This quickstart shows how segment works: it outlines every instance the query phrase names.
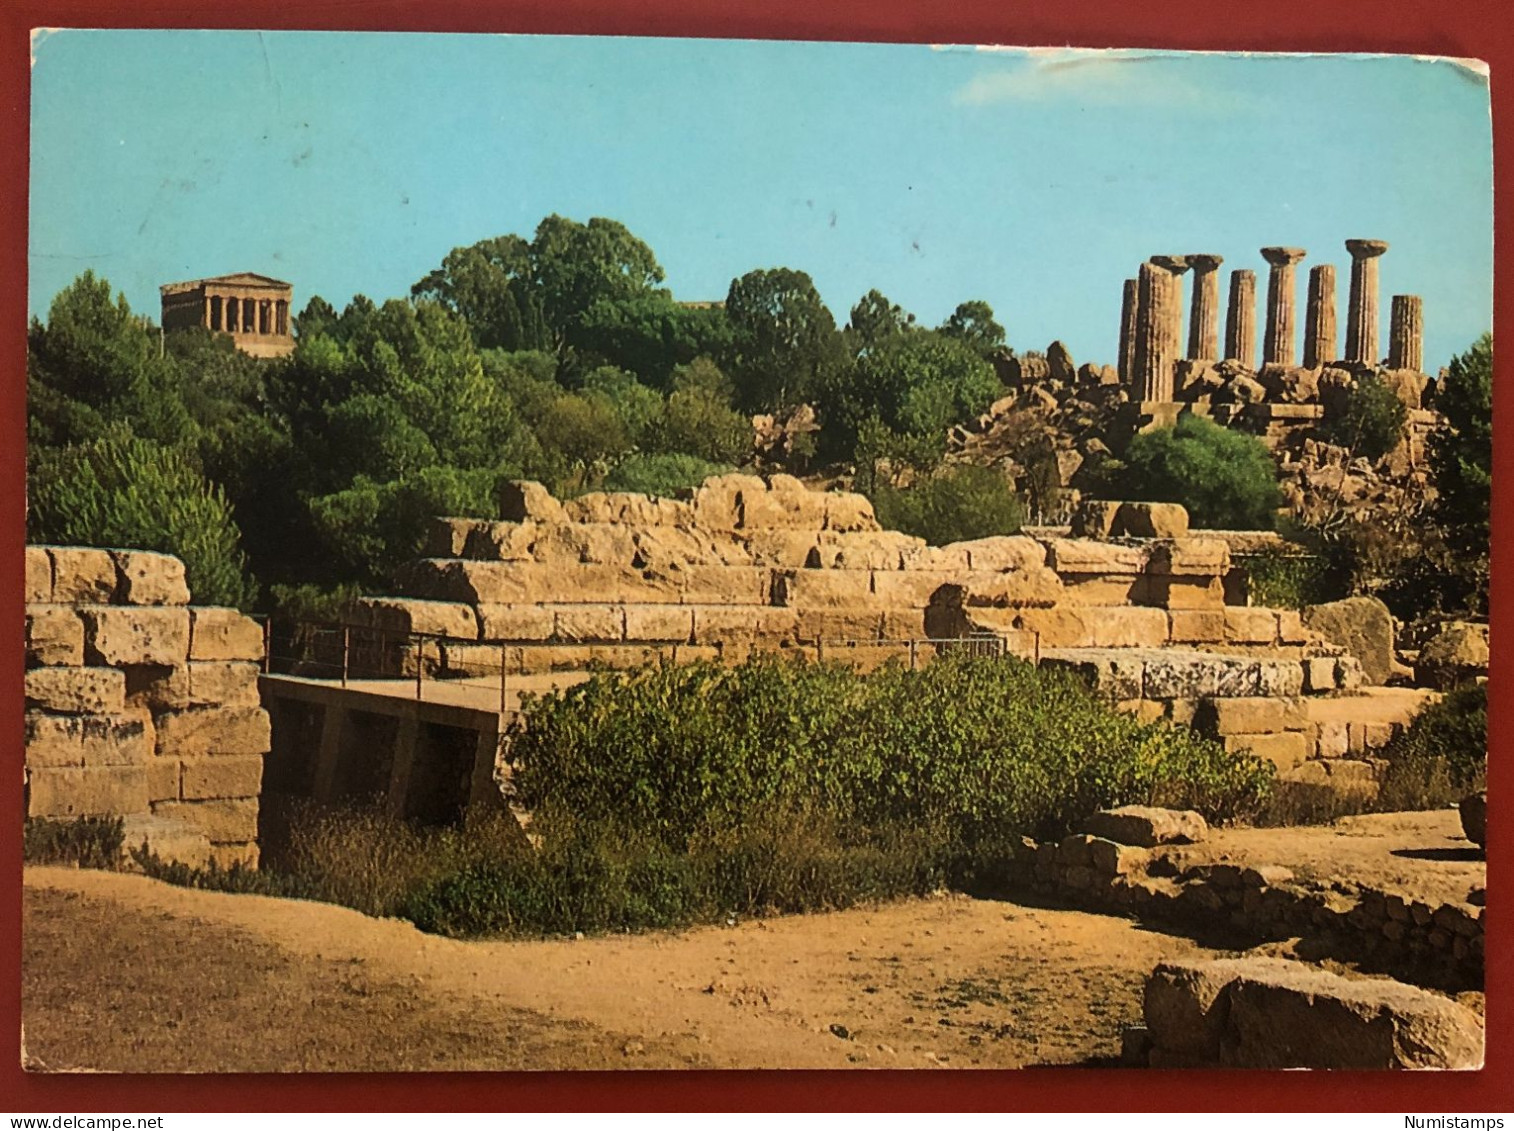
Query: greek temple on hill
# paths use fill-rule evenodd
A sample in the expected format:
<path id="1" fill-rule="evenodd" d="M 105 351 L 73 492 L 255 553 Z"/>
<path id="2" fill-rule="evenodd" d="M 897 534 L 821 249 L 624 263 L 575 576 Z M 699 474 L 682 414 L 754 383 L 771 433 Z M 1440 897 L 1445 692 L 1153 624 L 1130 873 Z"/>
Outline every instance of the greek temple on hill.
<path id="1" fill-rule="evenodd" d="M 294 342 L 290 329 L 291 284 L 259 274 L 244 272 L 216 277 L 161 285 L 161 323 L 165 332 L 197 326 L 231 335 L 238 349 L 254 357 L 269 358 L 285 356 L 294 350 Z"/>

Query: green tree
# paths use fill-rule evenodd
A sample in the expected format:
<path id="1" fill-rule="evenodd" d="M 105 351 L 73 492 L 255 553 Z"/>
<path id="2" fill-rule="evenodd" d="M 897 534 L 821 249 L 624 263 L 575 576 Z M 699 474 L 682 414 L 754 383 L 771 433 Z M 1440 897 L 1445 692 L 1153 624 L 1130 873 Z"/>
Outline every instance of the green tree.
<path id="1" fill-rule="evenodd" d="M 847 328 L 854 340 L 854 352 L 864 352 L 897 334 L 913 327 L 916 318 L 875 289 L 866 293 L 851 310 Z"/>
<path id="2" fill-rule="evenodd" d="M 751 456 L 754 434 L 750 419 L 732 409 L 726 401 L 708 388 L 697 386 L 675 390 L 668 398 L 659 418 L 648 431 L 645 446 L 651 451 L 669 454 L 680 453 L 696 456 L 711 463 L 736 465 L 747 462 Z"/>
<path id="3" fill-rule="evenodd" d="M 541 221 L 530 245 L 533 285 L 548 328 L 555 336 L 559 348 L 580 344 L 579 330 L 588 311 L 599 301 L 623 302 L 646 296 L 665 276 L 651 249 L 617 221 L 593 217 L 585 225 L 554 214 Z"/>
<path id="4" fill-rule="evenodd" d="M 1436 392 L 1435 405 L 1445 421 L 1430 437 L 1430 460 L 1438 494 L 1434 514 L 1456 551 L 1485 556 L 1489 551 L 1492 442 L 1493 345 L 1491 335 L 1484 335 L 1469 349 L 1452 360 Z"/>
<path id="5" fill-rule="evenodd" d="M 780 268 L 751 271 L 732 282 L 726 301 L 726 314 L 733 332 L 726 368 L 735 378 L 741 407 L 752 412 L 775 411 L 799 405 L 819 386 L 827 370 L 844 362 L 844 352 L 834 319 L 822 301 L 809 275 L 801 271 Z"/>
<path id="6" fill-rule="evenodd" d="M 1407 408 L 1392 387 L 1374 373 L 1361 375 L 1347 395 L 1341 411 L 1326 421 L 1325 432 L 1327 439 L 1371 460 L 1379 459 L 1395 448 L 1403 437 L 1408 414 Z"/>
<path id="7" fill-rule="evenodd" d="M 1006 342 L 1005 328 L 995 320 L 993 310 L 989 304 L 979 299 L 960 303 L 941 327 L 941 333 L 962 342 L 981 356 L 987 356 L 1004 347 Z"/>
<path id="8" fill-rule="evenodd" d="M 171 553 L 183 559 L 191 592 L 197 603 L 247 606 L 256 592 L 240 547 L 240 535 L 224 491 L 206 480 L 181 452 L 131 435 L 120 426 L 86 444 L 36 452 L 31 462 L 28 490 L 28 538 L 37 542 L 140 549 Z"/>
<path id="9" fill-rule="evenodd" d="M 1121 464 L 1111 460 L 1104 470 L 1100 494 L 1112 498 L 1180 503 L 1187 508 L 1194 526 L 1204 528 L 1271 529 L 1281 500 L 1274 461 L 1264 445 L 1255 437 L 1221 427 L 1204 418 L 1185 413 L 1175 426 L 1141 433 L 1133 438 Z"/>
<path id="10" fill-rule="evenodd" d="M 728 348 L 732 334 L 722 307 L 680 305 L 664 290 L 648 290 L 625 299 L 597 299 L 584 313 L 575 332 L 574 342 L 589 364 L 599 361 L 632 371 L 646 384 L 665 391 L 674 370 L 702 355 L 723 354 Z"/>
<path id="11" fill-rule="evenodd" d="M 639 382 L 632 374 L 612 366 L 600 366 L 585 377 L 581 391 L 584 395 L 601 398 L 608 403 L 622 427 L 630 444 L 635 445 L 641 442 L 645 433 L 662 415 L 664 405 L 662 396 Z"/>
<path id="12" fill-rule="evenodd" d="M 586 474 L 629 451 L 632 445 L 624 427 L 610 403 L 605 398 L 564 393 L 553 401 L 536 427 L 537 436 L 544 446 L 559 453 L 582 473 Z"/>
<path id="13" fill-rule="evenodd" d="M 923 538 L 932 545 L 1017 533 L 1024 521 L 1024 507 L 1003 475 L 991 468 L 965 464 L 951 466 L 904 489 L 878 483 L 871 496 L 880 525 Z"/>
<path id="14" fill-rule="evenodd" d="M 438 268 L 429 273 L 412 287 L 412 297 L 436 301 L 465 320 L 478 348 L 500 348 L 508 350 L 539 349 L 548 347 L 550 343 L 537 291 L 533 284 L 532 245 L 517 235 L 505 235 L 451 250 Z"/>

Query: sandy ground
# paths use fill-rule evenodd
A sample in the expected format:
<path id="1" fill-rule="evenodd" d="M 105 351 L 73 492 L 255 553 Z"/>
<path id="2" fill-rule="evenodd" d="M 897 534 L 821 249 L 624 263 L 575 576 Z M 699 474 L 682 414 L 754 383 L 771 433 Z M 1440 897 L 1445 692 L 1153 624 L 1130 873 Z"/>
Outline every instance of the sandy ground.
<path id="1" fill-rule="evenodd" d="M 33 1068 L 119 1071 L 331 1071 L 711 1067 L 988 1067 L 1107 1062 L 1118 1054 L 1120 1029 L 1139 1020 L 1143 976 L 1164 957 L 1219 953 L 1118 919 L 954 896 L 665 934 L 528 942 L 462 942 L 424 935 L 409 925 L 323 904 L 180 889 L 135 875 L 32 867 L 25 875 L 23 1015 Z"/>

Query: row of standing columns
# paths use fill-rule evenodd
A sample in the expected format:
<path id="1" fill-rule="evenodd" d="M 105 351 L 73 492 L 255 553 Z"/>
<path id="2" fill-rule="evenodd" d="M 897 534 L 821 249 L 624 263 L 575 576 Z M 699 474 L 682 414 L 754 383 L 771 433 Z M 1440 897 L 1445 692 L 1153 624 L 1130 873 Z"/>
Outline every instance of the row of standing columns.
<path id="1" fill-rule="evenodd" d="M 1137 278 L 1124 283 L 1120 344 L 1120 380 L 1138 390 L 1142 401 L 1172 401 L 1174 393 L 1174 369 L 1182 351 L 1182 275 L 1191 270 L 1194 275 L 1186 358 L 1218 361 L 1218 269 L 1223 261 L 1219 255 L 1154 256 L 1141 266 Z M 1346 240 L 1352 263 L 1344 359 L 1338 357 L 1334 266 L 1316 265 L 1310 272 L 1304 332 L 1304 367 L 1313 368 L 1338 360 L 1374 365 L 1378 362 L 1378 259 L 1389 247 L 1383 240 Z M 1303 249 L 1275 246 L 1260 249 L 1269 266 L 1266 321 L 1262 353 L 1262 365 L 1296 365 L 1296 265 L 1307 255 Z M 1256 357 L 1256 276 L 1250 269 L 1231 272 L 1223 358 L 1252 366 Z M 1422 364 L 1422 305 L 1419 296 L 1401 295 L 1392 297 L 1389 368 L 1419 370 Z"/>
<path id="2" fill-rule="evenodd" d="M 209 295 L 204 298 L 201 315 L 202 324 L 208 329 L 230 333 L 252 333 L 268 335 L 288 335 L 288 301 L 280 299 L 256 299 L 248 297 Z"/>

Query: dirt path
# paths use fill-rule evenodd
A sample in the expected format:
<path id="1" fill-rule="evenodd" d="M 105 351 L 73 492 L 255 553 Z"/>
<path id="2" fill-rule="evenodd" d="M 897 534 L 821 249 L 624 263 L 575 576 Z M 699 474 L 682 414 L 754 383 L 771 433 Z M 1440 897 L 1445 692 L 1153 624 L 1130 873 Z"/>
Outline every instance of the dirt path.
<path id="1" fill-rule="evenodd" d="M 26 871 L 24 1015 L 29 1054 L 44 1067 L 128 1071 L 419 1070 L 642 1067 L 1009 1067 L 1106 1059 L 1118 1053 L 1120 1027 L 1139 1020 L 1143 976 L 1161 958 L 1214 952 L 1118 919 L 952 896 L 822 915 L 798 916 L 681 933 L 533 942 L 462 942 L 424 935 L 402 921 L 372 919 L 333 905 L 180 889 L 134 875 L 32 867 Z"/>

